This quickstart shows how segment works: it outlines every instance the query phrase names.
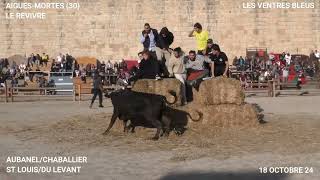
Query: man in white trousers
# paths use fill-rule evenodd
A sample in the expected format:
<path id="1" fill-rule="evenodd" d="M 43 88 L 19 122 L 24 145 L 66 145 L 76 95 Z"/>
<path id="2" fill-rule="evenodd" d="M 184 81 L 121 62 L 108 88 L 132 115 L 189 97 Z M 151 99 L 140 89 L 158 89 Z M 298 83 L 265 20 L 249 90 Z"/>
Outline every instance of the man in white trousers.
<path id="1" fill-rule="evenodd" d="M 171 77 L 175 76 L 174 77 L 177 79 L 182 83 L 181 86 L 181 104 L 183 105 L 187 103 L 186 94 L 186 88 L 185 84 L 186 78 L 186 71 L 184 63 L 184 54 L 180 47 L 178 47 L 173 50 L 173 54 L 171 55 L 170 60 L 168 66 L 168 70 L 170 74 Z"/>

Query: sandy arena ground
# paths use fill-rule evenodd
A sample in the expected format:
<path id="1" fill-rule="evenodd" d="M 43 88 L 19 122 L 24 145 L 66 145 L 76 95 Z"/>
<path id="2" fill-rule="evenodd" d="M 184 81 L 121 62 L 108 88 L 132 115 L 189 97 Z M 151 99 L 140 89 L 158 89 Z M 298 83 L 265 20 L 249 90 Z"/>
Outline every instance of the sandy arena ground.
<path id="1" fill-rule="evenodd" d="M 108 136 L 101 135 L 108 125 L 112 109 L 110 102 L 104 102 L 105 108 L 100 109 L 96 108 L 88 109 L 88 102 L 60 102 L 54 101 L 46 102 L 0 103 L 0 180 L 76 179 L 85 180 L 93 179 L 98 180 L 151 180 L 155 179 L 168 180 L 182 179 L 187 180 L 195 179 L 199 180 L 206 179 L 247 179 L 298 180 L 302 179 L 313 180 L 320 179 L 320 97 L 298 97 L 261 98 L 247 98 L 247 102 L 259 104 L 264 110 L 265 118 L 269 123 L 254 128 L 240 129 L 217 129 L 210 135 L 198 130 L 189 130 L 181 137 L 171 134 L 168 140 L 163 138 L 156 142 L 147 139 L 153 135 L 154 130 L 139 128 L 135 134 L 122 134 L 121 123 L 116 124 Z M 87 156 L 89 162 L 82 164 L 28 164 L 6 163 L 7 156 Z M 14 174 L 6 172 L 8 166 L 81 166 L 81 173 L 41 174 L 32 173 L 26 174 Z M 313 173 L 305 174 L 261 174 L 258 167 L 303 167 L 304 173 L 307 168 L 313 167 Z"/>

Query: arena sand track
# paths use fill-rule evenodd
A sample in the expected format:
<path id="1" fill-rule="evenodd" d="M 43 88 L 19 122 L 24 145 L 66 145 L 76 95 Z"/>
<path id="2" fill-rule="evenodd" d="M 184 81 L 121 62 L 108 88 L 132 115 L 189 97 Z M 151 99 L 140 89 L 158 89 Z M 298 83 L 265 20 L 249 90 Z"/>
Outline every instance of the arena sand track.
<path id="1" fill-rule="evenodd" d="M 109 103 L 105 103 L 106 107 L 102 109 L 95 108 L 91 110 L 87 108 L 88 103 L 60 102 L 40 102 L 0 104 L 0 179 L 10 180 L 15 179 L 98 179 L 160 179 L 164 180 L 179 179 L 290 179 L 320 179 L 320 112 L 318 108 L 320 104 L 320 97 L 284 97 L 282 98 L 248 98 L 247 102 L 258 103 L 265 111 L 266 119 L 269 123 L 251 129 L 198 129 L 196 124 L 192 124 L 193 128 L 187 131 L 182 137 L 178 137 L 173 134 L 167 139 L 163 138 L 156 142 L 147 139 L 154 134 L 154 130 L 139 128 L 135 134 L 123 134 L 121 123 L 116 124 L 108 136 L 101 135 L 108 125 L 112 108 Z M 5 163 L 6 157 L 15 155 L 26 156 L 34 155 L 39 156 L 43 155 L 50 156 L 88 156 L 88 164 L 79 164 L 82 166 L 80 174 L 6 174 L 5 169 L 9 165 Z M 271 166 L 292 166 L 313 167 L 313 173 L 300 175 L 295 174 L 265 175 L 259 173 L 259 167 L 269 167 Z"/>

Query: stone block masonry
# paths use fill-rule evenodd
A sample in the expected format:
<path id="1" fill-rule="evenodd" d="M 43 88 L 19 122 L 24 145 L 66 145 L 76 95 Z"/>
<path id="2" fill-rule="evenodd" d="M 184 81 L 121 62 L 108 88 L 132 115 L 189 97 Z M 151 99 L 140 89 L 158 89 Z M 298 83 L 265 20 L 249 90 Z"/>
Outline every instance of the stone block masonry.
<path id="1" fill-rule="evenodd" d="M 54 55 L 60 52 L 65 53 L 70 53 L 76 56 L 93 56 L 105 60 L 111 59 L 116 60 L 123 58 L 130 59 L 135 59 L 142 46 L 139 42 L 139 36 L 146 21 L 153 27 L 159 30 L 166 25 L 175 35 L 174 47 L 181 46 L 186 52 L 195 48 L 195 39 L 187 37 L 195 22 L 200 22 L 209 32 L 214 41 L 219 44 L 231 60 L 236 56 L 245 55 L 246 47 L 267 47 L 269 51 L 277 52 L 288 51 L 292 53 L 310 54 L 311 49 L 320 49 L 320 2 L 316 0 L 307 1 L 314 3 L 314 8 L 289 8 L 272 9 L 244 8 L 243 3 L 254 2 L 265 2 L 270 0 L 241 0 L 237 1 L 233 0 L 62 0 L 55 2 L 80 2 L 80 10 L 67 10 L 59 8 L 53 9 L 7 9 L 6 6 L 11 0 L 2 0 L 0 4 L 0 57 L 10 56 L 16 54 L 29 54 L 33 52 L 40 53 L 44 52 Z M 45 20 L 37 19 L 14 19 L 6 18 L 6 13 L 46 13 Z M 39 2 L 38 0 L 25 0 L 24 2 L 32 3 Z M 301 0 L 288 0 L 289 2 L 305 2 Z M 42 0 L 43 3 L 52 3 L 52 0 Z"/>

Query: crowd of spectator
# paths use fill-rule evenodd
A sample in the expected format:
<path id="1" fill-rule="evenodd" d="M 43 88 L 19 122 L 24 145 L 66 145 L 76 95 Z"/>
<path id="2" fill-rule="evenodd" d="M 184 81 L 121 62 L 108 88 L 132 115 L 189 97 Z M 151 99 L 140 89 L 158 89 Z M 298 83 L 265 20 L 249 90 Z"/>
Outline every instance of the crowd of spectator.
<path id="1" fill-rule="evenodd" d="M 75 58 L 68 54 L 64 55 L 60 53 L 56 58 L 52 60 L 51 68 L 51 72 L 72 72 L 72 71 L 74 67 L 72 66 L 76 65 L 76 61 Z"/>
<path id="2" fill-rule="evenodd" d="M 25 73 L 27 69 L 27 66 L 23 63 L 19 65 L 14 62 L 13 62 L 10 64 L 8 59 L 6 58 L 2 58 L 4 59 L 0 59 L 0 87 L 5 87 L 7 79 L 8 80 L 10 80 L 12 85 L 18 85 L 19 80 L 24 80 L 25 76 Z"/>
<path id="3" fill-rule="evenodd" d="M 71 55 L 67 54 L 65 55 L 59 54 L 56 59 L 52 59 L 51 68 L 49 64 L 49 55 L 43 52 L 41 57 L 40 54 L 36 54 L 32 53 L 29 57 L 26 58 L 25 62 L 18 64 L 14 61 L 9 62 L 8 58 L 0 59 L 0 84 L 4 88 L 6 84 L 10 83 L 9 85 L 14 87 L 21 86 L 25 86 L 27 81 L 36 82 L 39 87 L 50 87 L 53 83 L 47 80 L 43 75 L 43 68 L 47 69 L 51 72 L 72 72 L 75 63 L 75 59 Z"/>
<path id="4" fill-rule="evenodd" d="M 257 56 L 248 58 L 248 57 L 243 58 L 242 56 L 238 57 L 235 57 L 233 61 L 234 71 L 238 72 L 235 78 L 238 78 L 240 80 L 244 87 L 248 87 L 248 82 L 264 82 L 268 80 L 274 79 L 286 83 L 288 82 L 288 78 L 290 74 L 296 75 L 296 78 L 299 82 L 299 78 L 304 77 L 314 77 L 315 73 L 318 72 L 319 66 L 320 56 L 317 50 L 312 51 L 309 57 L 304 55 L 291 55 L 289 52 L 280 54 L 279 55 L 270 53 L 267 57 L 261 57 Z"/>
<path id="5" fill-rule="evenodd" d="M 112 82 L 112 83 L 116 84 L 117 79 L 121 79 L 126 80 L 129 78 L 129 74 L 127 65 L 125 61 L 124 60 L 116 61 L 113 64 L 109 59 L 106 64 L 105 60 L 96 64 L 85 64 L 87 65 L 81 64 L 81 65 L 76 62 L 74 67 L 73 76 L 76 77 L 80 77 L 82 81 L 86 82 L 87 77 L 94 77 L 95 74 L 99 74 L 101 75 L 103 80 L 107 78 L 111 78 Z"/>

